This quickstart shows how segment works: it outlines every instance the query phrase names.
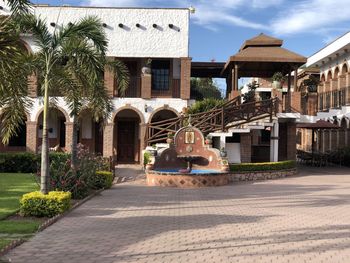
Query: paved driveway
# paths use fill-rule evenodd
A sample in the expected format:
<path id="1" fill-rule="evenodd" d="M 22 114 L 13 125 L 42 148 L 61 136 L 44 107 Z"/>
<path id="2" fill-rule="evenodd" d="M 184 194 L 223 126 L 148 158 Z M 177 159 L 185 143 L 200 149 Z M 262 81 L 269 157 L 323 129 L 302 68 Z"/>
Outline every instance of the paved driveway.
<path id="1" fill-rule="evenodd" d="M 317 169 L 303 168 L 301 173 L 305 176 L 253 183 L 244 183 L 215 188 L 196 189 L 192 190 L 147 187 L 138 182 L 133 182 L 116 186 L 89 201 L 52 226 L 42 232 L 7 255 L 13 262 L 86 262 L 202 262 L 328 262 L 350 262 L 350 169 Z"/>

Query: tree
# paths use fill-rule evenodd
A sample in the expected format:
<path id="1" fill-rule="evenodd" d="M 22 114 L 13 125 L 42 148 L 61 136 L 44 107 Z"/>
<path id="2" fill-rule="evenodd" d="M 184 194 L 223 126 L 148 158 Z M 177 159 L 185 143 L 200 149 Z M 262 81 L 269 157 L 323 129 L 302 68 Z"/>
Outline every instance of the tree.
<path id="1" fill-rule="evenodd" d="M 191 84 L 190 82 L 191 88 L 191 99 L 200 100 L 202 100 L 206 98 L 221 99 L 222 99 L 222 96 L 218 86 L 216 82 L 211 78 L 191 78 Z"/>
<path id="2" fill-rule="evenodd" d="M 30 2 L 25 0 L 9 0 L 4 2 L 9 5 L 12 12 L 10 16 L 0 16 L 0 76 L 1 74 L 0 89 L 1 129 L 0 136 L 3 144 L 8 144 L 11 137 L 16 134 L 21 124 L 23 124 L 27 114 L 32 102 L 26 99 L 28 90 L 27 77 L 30 71 L 29 62 L 28 64 L 29 55 L 20 39 L 20 32 L 18 29 L 18 20 L 24 15 L 28 14 L 30 7 Z"/>
<path id="3" fill-rule="evenodd" d="M 105 55 L 107 47 L 107 39 L 101 21 L 95 17 L 87 17 L 74 24 L 63 25 L 59 31 L 55 29 L 53 33 L 49 31 L 45 21 L 32 15 L 27 15 L 21 22 L 21 27 L 22 31 L 31 33 L 36 43 L 41 49 L 34 55 L 33 64 L 38 74 L 38 82 L 43 84 L 41 88 L 44 95 L 43 128 L 42 141 L 41 168 L 41 191 L 46 194 L 49 190 L 48 129 L 49 98 L 51 93 L 58 87 L 61 92 L 65 92 L 65 98 L 69 105 L 76 129 L 77 124 L 76 119 L 83 104 L 82 100 L 89 102 L 89 105 L 95 105 L 96 113 L 100 102 L 103 101 L 102 106 L 105 113 L 111 110 L 103 84 L 103 76 L 104 68 L 107 63 Z M 74 169 L 76 152 L 73 152 L 72 156 L 74 162 L 72 164 Z M 76 148 L 76 136 L 72 146 Z M 125 78 L 120 82 L 125 83 Z"/>
<path id="4" fill-rule="evenodd" d="M 259 83 L 256 81 L 252 81 L 251 83 L 247 84 L 248 90 L 248 92 L 243 94 L 243 99 L 245 103 L 251 102 L 255 101 L 255 92 L 256 88 L 260 87 L 259 86 Z"/>

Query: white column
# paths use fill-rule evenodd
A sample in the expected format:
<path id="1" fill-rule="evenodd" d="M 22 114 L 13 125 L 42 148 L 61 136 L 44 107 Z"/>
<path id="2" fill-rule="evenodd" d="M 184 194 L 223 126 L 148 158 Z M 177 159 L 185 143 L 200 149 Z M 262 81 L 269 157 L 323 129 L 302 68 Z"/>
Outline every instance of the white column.
<path id="1" fill-rule="evenodd" d="M 222 135 L 220 137 L 220 142 L 219 146 L 220 148 L 218 149 L 222 150 L 221 149 L 226 147 L 225 143 L 226 141 L 226 136 Z"/>
<path id="2" fill-rule="evenodd" d="M 272 128 L 271 126 L 271 131 L 270 148 L 270 161 L 273 162 L 277 162 L 278 160 L 278 140 L 279 130 L 279 126 L 278 122 L 275 122 L 273 126 Z"/>

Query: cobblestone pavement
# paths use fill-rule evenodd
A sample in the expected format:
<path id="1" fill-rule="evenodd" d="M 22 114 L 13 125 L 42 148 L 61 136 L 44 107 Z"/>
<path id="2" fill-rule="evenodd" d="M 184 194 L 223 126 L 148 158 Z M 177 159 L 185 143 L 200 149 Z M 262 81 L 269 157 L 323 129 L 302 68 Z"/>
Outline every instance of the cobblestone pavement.
<path id="1" fill-rule="evenodd" d="M 7 256 L 13 262 L 34 263 L 47 262 L 104 262 L 236 262 L 311 262 L 324 263 L 350 262 L 350 169 L 326 168 L 301 168 L 301 176 L 276 180 L 235 184 L 223 187 L 195 189 L 176 189 L 148 187 L 139 181 L 117 185 L 79 207 L 68 215 L 27 242 L 11 251 Z"/>

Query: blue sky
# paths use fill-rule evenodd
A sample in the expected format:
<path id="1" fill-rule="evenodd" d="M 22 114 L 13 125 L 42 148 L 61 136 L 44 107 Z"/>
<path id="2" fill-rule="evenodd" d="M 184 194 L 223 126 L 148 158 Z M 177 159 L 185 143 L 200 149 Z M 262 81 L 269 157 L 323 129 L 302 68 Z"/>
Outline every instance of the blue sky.
<path id="1" fill-rule="evenodd" d="M 350 30 L 350 13 L 349 0 L 231 0 L 112 0 L 33 0 L 34 3 L 65 4 L 74 5 L 97 6 L 156 7 L 195 7 L 196 13 L 191 16 L 190 39 L 190 54 L 194 61 L 209 61 L 213 58 L 217 61 L 226 61 L 229 56 L 237 52 L 243 41 L 262 32 L 283 39 L 285 47 L 305 56 L 310 56 L 335 38 Z"/>

